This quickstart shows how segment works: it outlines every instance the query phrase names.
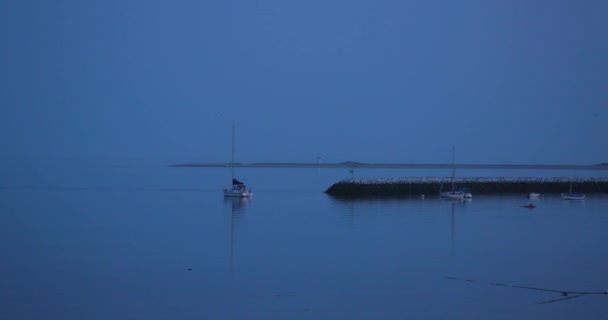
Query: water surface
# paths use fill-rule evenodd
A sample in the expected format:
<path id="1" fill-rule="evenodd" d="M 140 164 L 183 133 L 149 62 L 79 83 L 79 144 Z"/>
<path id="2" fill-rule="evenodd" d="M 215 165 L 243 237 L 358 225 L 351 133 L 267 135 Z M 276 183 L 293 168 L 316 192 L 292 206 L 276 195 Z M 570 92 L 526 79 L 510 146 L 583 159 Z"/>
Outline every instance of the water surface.
<path id="1" fill-rule="evenodd" d="M 334 182 L 351 176 L 347 170 L 283 169 L 240 169 L 235 173 L 255 190 L 253 200 L 225 200 L 220 192 L 231 180 L 227 169 L 173 168 L 158 166 L 57 166 L 53 167 L 31 166 L 1 171 L 0 210 L 0 318 L 5 319 L 327 319 L 472 319 L 607 318 L 606 295 L 592 295 L 546 304 L 536 303 L 562 298 L 559 293 L 497 286 L 489 283 L 500 283 L 568 291 L 605 291 L 608 287 L 606 250 L 608 217 L 608 196 L 590 194 L 584 202 L 565 202 L 556 195 L 547 195 L 535 201 L 536 209 L 521 208 L 531 201 L 519 196 L 476 196 L 469 202 L 449 202 L 435 197 L 356 201 L 333 199 L 322 192 Z M 359 177 L 445 176 L 450 172 L 431 170 L 359 170 L 353 173 Z M 462 170 L 462 176 L 603 176 L 593 172 L 485 172 Z M 473 281 L 452 280 L 446 276 Z"/>

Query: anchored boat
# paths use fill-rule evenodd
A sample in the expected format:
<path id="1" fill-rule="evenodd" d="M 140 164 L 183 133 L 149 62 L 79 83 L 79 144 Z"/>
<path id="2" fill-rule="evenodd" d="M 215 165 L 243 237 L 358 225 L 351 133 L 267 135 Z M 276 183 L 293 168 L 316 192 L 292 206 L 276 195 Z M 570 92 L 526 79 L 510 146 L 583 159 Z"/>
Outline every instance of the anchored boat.
<path id="1" fill-rule="evenodd" d="M 451 186 L 451 190 L 446 192 L 442 192 L 440 189 L 440 196 L 447 199 L 454 200 L 462 200 L 465 198 L 465 194 L 463 191 L 455 189 L 454 182 L 455 176 L 455 172 L 454 151 L 454 146 L 452 149 L 452 169 Z"/>
<path id="2" fill-rule="evenodd" d="M 572 183 L 570 183 L 570 190 L 568 194 L 566 194 L 562 193 L 561 195 L 563 200 L 583 200 L 585 199 L 585 195 L 584 194 L 576 193 L 572 193 Z"/>
<path id="3" fill-rule="evenodd" d="M 233 124 L 232 131 L 232 154 L 230 166 L 231 167 L 232 183 L 232 187 L 229 189 L 224 189 L 224 197 L 242 197 L 247 198 L 251 197 L 253 193 L 251 189 L 247 189 L 246 185 L 242 182 L 235 179 L 234 176 L 234 156 L 235 134 L 235 129 Z"/>

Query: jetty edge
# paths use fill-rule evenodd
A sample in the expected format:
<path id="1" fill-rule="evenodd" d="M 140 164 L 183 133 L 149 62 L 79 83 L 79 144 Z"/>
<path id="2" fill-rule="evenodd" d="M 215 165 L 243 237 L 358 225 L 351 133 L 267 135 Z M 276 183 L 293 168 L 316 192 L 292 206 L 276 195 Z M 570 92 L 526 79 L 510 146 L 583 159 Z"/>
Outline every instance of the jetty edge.
<path id="1" fill-rule="evenodd" d="M 467 178 L 454 178 L 455 187 L 466 187 L 471 189 L 473 195 L 486 194 L 526 194 L 530 192 L 535 192 L 547 194 L 553 194 L 568 193 L 572 184 L 572 191 L 578 193 L 608 193 L 608 178 L 600 177 L 593 178 L 559 177 L 538 178 L 528 177 L 509 178 L 505 177 L 489 177 Z M 335 197 L 348 198 L 420 196 L 421 195 L 438 196 L 440 188 L 447 190 L 451 188 L 451 178 L 445 177 L 407 177 L 409 178 L 377 179 L 348 179 L 337 182 L 328 188 L 325 193 Z"/>

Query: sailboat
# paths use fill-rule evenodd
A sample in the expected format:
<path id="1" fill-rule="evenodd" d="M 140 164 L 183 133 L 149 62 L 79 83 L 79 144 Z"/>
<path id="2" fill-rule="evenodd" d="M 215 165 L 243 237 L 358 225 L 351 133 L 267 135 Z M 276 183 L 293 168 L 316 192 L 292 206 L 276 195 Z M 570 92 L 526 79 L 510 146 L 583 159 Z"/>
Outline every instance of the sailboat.
<path id="1" fill-rule="evenodd" d="M 231 189 L 224 189 L 224 197 L 236 197 L 247 198 L 251 197 L 253 193 L 251 189 L 247 189 L 246 185 L 242 182 L 234 178 L 234 156 L 235 134 L 235 128 L 233 124 L 232 131 L 232 154 L 230 166 L 231 167 L 232 185 Z"/>
<path id="2" fill-rule="evenodd" d="M 455 173 L 454 151 L 454 146 L 452 149 L 452 169 L 451 186 L 451 190 L 446 192 L 442 192 L 440 189 L 440 196 L 443 198 L 454 200 L 463 200 L 465 196 L 465 193 L 459 190 L 456 190 L 454 185 Z"/>
<path id="3" fill-rule="evenodd" d="M 586 195 L 577 193 L 572 193 L 572 181 L 570 184 L 570 190 L 568 194 L 566 194 L 562 193 L 561 195 L 563 200 L 584 200 Z"/>

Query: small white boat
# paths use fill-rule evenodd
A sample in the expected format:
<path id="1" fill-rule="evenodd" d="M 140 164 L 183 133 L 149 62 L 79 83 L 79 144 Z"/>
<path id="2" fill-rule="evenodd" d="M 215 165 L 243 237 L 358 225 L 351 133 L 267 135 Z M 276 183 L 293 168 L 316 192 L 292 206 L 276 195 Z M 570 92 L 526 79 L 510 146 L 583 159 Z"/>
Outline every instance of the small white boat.
<path id="1" fill-rule="evenodd" d="M 540 197 L 540 193 L 531 192 L 528 194 L 528 198 L 538 198 Z"/>

